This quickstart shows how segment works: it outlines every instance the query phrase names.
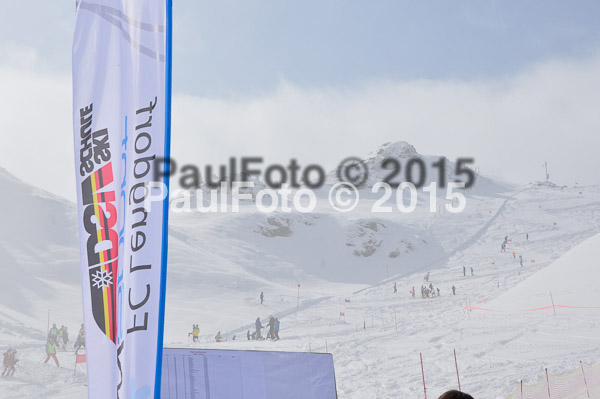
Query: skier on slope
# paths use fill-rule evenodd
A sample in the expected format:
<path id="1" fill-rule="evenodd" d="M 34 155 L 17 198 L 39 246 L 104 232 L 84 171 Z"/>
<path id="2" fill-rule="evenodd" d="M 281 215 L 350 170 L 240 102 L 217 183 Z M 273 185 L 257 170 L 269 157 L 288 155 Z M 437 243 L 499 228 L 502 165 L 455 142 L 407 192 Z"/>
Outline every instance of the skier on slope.
<path id="1" fill-rule="evenodd" d="M 275 318 L 274 329 L 274 340 L 277 341 L 280 339 L 279 334 L 280 326 L 280 322 L 278 318 Z"/>
<path id="2" fill-rule="evenodd" d="M 9 367 L 8 374 L 6 374 L 11 376 L 14 375 L 16 371 L 15 367 L 18 361 L 17 357 L 16 359 L 17 350 L 13 348 L 9 357 Z"/>
<path id="3" fill-rule="evenodd" d="M 259 317 L 256 318 L 255 324 L 256 340 L 260 340 L 261 338 L 261 330 L 263 327 Z"/>
<path id="4" fill-rule="evenodd" d="M 50 337 L 47 342 L 45 348 L 47 356 L 43 364 L 47 364 L 48 361 L 51 357 L 55 362 L 56 366 L 59 367 L 60 365 L 58 360 L 56 356 L 57 351 L 56 344 L 56 339 L 51 337 Z"/>
<path id="5" fill-rule="evenodd" d="M 269 317 L 269 322 L 266 326 L 268 329 L 267 339 L 270 338 L 270 339 L 274 339 L 275 318 L 272 316 Z"/>
<path id="6" fill-rule="evenodd" d="M 63 335 L 64 331 L 63 329 L 64 325 L 62 325 L 61 328 L 58 329 L 57 336 L 57 345 L 59 349 L 63 340 Z"/>
<path id="7" fill-rule="evenodd" d="M 519 255 L 520 263 L 521 268 L 523 265 L 523 259 L 522 255 Z"/>
<path id="8" fill-rule="evenodd" d="M 414 286 L 413 286 L 411 291 L 410 291 L 412 298 L 415 298 L 415 290 Z"/>
<path id="9" fill-rule="evenodd" d="M 215 337 L 216 342 L 221 342 L 222 340 L 221 333 L 219 330 Z"/>
<path id="10" fill-rule="evenodd" d="M 200 330 L 197 324 L 195 324 L 194 326 L 193 324 L 192 337 L 193 342 L 198 342 Z"/>
<path id="11" fill-rule="evenodd" d="M 6 377 L 14 375 L 15 371 L 15 366 L 18 361 L 16 357 L 17 350 L 9 348 L 3 355 L 3 360 L 4 370 L 1 377 Z"/>
<path id="12" fill-rule="evenodd" d="M 440 295 L 440 290 L 441 289 L 437 288 L 437 295 L 438 297 L 442 295 Z"/>
<path id="13" fill-rule="evenodd" d="M 62 327 L 63 331 L 63 335 L 62 336 L 63 340 L 62 345 L 63 343 L 63 350 L 66 350 L 66 346 L 69 341 L 68 334 L 68 329 L 67 327 L 63 325 Z"/>
<path id="14" fill-rule="evenodd" d="M 396 281 L 393 286 L 393 292 L 396 293 L 397 293 L 397 286 Z"/>
<path id="15" fill-rule="evenodd" d="M 250 330 L 247 330 L 247 340 L 250 340 L 251 339 Z"/>
<path id="16" fill-rule="evenodd" d="M 260 301 L 261 305 L 263 304 L 264 300 L 264 294 L 261 290 L 260 297 Z"/>
<path id="17" fill-rule="evenodd" d="M 57 335 L 57 345 L 63 349 L 61 350 L 66 350 L 66 345 L 68 341 L 68 336 L 67 329 L 68 328 L 63 325 L 60 326 L 62 327 L 58 330 Z"/>
<path id="18" fill-rule="evenodd" d="M 55 323 L 54 323 L 52 327 L 49 331 L 48 336 L 48 338 L 52 338 L 55 340 L 57 340 L 59 331 Z"/>
<path id="19" fill-rule="evenodd" d="M 463 266 L 463 276 L 466 277 L 466 266 Z"/>
<path id="20" fill-rule="evenodd" d="M 453 295 L 456 295 L 456 288 L 453 284 L 452 286 L 452 289 Z"/>
<path id="21" fill-rule="evenodd" d="M 473 267 L 470 267 L 471 276 L 474 276 L 474 271 Z"/>
<path id="22" fill-rule="evenodd" d="M 8 374 L 9 362 L 9 358 L 11 350 L 10 348 L 5 352 L 3 354 L 3 364 L 4 368 L 3 372 L 1 376 L 3 377 Z"/>
<path id="23" fill-rule="evenodd" d="M 75 349 L 74 353 L 77 354 L 80 348 L 85 348 L 85 336 L 84 325 L 82 322 L 79 332 L 78 336 L 74 344 Z"/>

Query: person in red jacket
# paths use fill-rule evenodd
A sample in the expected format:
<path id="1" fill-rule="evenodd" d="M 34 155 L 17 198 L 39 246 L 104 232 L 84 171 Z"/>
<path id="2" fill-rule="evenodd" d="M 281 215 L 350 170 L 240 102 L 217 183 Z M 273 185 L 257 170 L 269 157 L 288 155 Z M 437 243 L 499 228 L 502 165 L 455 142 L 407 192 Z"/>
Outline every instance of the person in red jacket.
<path id="1" fill-rule="evenodd" d="M 2 374 L 2 377 L 14 375 L 15 371 L 16 371 L 15 366 L 18 360 L 16 359 L 16 355 L 17 351 L 9 348 L 3 355 L 3 360 L 4 370 Z"/>

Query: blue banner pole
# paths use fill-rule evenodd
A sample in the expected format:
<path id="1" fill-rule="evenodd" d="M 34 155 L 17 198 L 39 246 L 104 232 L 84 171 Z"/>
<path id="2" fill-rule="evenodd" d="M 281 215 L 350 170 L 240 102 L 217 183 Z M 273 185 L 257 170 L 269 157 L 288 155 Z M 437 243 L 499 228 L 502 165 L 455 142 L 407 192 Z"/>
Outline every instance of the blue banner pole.
<path id="1" fill-rule="evenodd" d="M 165 139 L 164 147 L 165 171 L 163 182 L 167 191 L 165 199 L 163 201 L 163 221 L 162 244 L 161 269 L 161 278 L 159 310 L 156 369 L 154 399 L 160 399 L 161 389 L 163 347 L 166 287 L 167 269 L 168 239 L 169 194 L 170 158 L 171 132 L 171 108 L 172 86 L 172 0 L 166 0 L 166 33 L 165 66 Z"/>

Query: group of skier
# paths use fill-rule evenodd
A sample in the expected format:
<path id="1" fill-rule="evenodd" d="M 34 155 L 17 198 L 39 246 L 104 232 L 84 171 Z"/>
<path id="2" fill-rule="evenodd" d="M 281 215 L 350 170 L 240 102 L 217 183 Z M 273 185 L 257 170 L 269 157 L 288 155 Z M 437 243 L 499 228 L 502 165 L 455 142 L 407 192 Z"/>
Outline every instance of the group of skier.
<path id="1" fill-rule="evenodd" d="M 429 285 L 421 285 L 421 297 L 424 298 L 441 297 L 441 292 L 438 286 L 436 289 L 430 281 Z M 416 297 L 416 291 L 414 285 L 410 291 L 412 299 Z M 452 284 L 452 291 L 453 295 L 456 295 L 456 287 Z M 397 293 L 397 286 L 395 282 L 393 288 L 395 293 Z M 429 272 L 427 276 L 428 278 Z"/>
<path id="2" fill-rule="evenodd" d="M 56 345 L 60 347 L 63 351 L 66 350 L 66 346 L 69 340 L 68 335 L 68 331 L 67 327 L 63 325 L 59 328 L 57 328 L 56 324 L 53 324 L 48 333 L 48 340 L 52 339 Z"/>
<path id="3" fill-rule="evenodd" d="M 276 341 L 280 339 L 279 335 L 280 327 L 280 321 L 277 317 L 269 316 L 269 321 L 264 327 L 259 316 L 255 321 L 255 329 L 252 333 L 248 329 L 246 336 L 248 340 L 269 340 Z M 199 342 L 199 336 L 200 330 L 198 324 L 192 324 L 192 332 L 188 333 L 188 340 L 191 336 L 193 343 Z M 225 342 L 221 334 L 221 331 L 218 331 L 214 338 L 216 342 Z M 261 331 L 265 328 L 266 335 Z M 233 340 L 237 339 L 236 338 L 235 334 L 232 339 Z"/>
<path id="4" fill-rule="evenodd" d="M 269 319 L 269 323 L 265 326 L 263 326 L 259 317 L 258 316 L 255 322 L 255 331 L 251 334 L 249 329 L 247 332 L 247 340 L 260 340 L 269 339 L 273 341 L 277 341 L 280 339 L 279 334 L 280 326 L 280 322 L 278 318 L 270 315 Z M 262 331 L 263 327 L 267 330 L 266 337 L 263 338 Z"/>
<path id="5" fill-rule="evenodd" d="M 436 287 L 434 290 L 433 284 L 429 280 L 430 274 L 428 271 L 424 277 L 425 283 L 429 282 L 429 285 L 421 285 L 421 297 L 424 298 L 438 297 L 441 296 L 440 289 Z M 509 242 L 508 236 L 505 236 L 503 242 L 501 246 L 501 252 L 506 252 L 506 249 Z M 410 291 L 410 293 L 413 298 L 416 296 L 416 291 L 414 285 Z M 467 267 L 463 265 L 462 269 L 464 278 L 467 276 Z M 398 292 L 397 284 L 398 283 L 394 282 L 393 287 L 393 294 Z M 520 266 L 523 266 L 523 256 L 520 254 L 518 254 Z M 474 277 L 474 271 L 473 267 L 469 267 L 470 275 Z M 456 296 L 456 287 L 452 284 L 452 294 Z M 512 253 L 513 259 L 516 259 L 517 254 L 513 249 Z M 527 242 L 529 240 L 529 235 L 530 234 L 526 233 L 525 237 Z"/>
<path id="6" fill-rule="evenodd" d="M 17 357 L 16 359 L 17 350 L 13 348 L 8 348 L 3 354 L 3 363 L 4 369 L 1 376 L 2 378 L 14 375 L 16 369 L 15 367 L 18 361 Z"/>
<path id="7" fill-rule="evenodd" d="M 421 286 L 421 294 L 422 298 L 428 298 L 432 297 L 441 296 L 440 289 L 438 288 L 434 288 L 433 284 L 430 282 L 428 286 L 424 285 Z M 413 286 L 412 292 L 414 298 L 414 288 Z"/>
<path id="8" fill-rule="evenodd" d="M 503 243 L 501 245 L 501 253 L 506 253 L 507 246 L 509 241 L 507 236 L 505 236 L 504 239 Z M 521 267 L 523 267 L 523 258 L 522 254 L 517 255 L 519 256 L 519 262 Z M 513 249 L 512 253 L 513 259 L 516 259 L 517 254 Z M 525 236 L 527 242 L 528 240 L 529 242 L 529 235 L 527 232 Z"/>
<path id="9" fill-rule="evenodd" d="M 45 349 L 46 357 L 44 361 L 45 365 L 51 358 L 55 363 L 58 368 L 60 365 L 57 355 L 58 350 L 67 351 L 66 347 L 69 340 L 67 327 L 63 325 L 59 328 L 54 323 L 50 329 L 49 328 Z M 82 323 L 76 340 L 73 346 L 75 355 L 76 353 L 77 355 L 80 349 L 85 348 L 85 335 L 84 324 Z"/>

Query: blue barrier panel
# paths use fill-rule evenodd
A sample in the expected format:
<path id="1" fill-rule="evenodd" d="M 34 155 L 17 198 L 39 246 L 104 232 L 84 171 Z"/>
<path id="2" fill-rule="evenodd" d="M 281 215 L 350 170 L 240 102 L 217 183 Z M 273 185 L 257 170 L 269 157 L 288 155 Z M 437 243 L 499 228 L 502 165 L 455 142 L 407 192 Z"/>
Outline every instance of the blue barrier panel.
<path id="1" fill-rule="evenodd" d="M 163 354 L 161 399 L 333 399 L 337 398 L 332 354 L 233 350 L 210 350 L 165 348 Z"/>

